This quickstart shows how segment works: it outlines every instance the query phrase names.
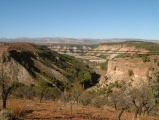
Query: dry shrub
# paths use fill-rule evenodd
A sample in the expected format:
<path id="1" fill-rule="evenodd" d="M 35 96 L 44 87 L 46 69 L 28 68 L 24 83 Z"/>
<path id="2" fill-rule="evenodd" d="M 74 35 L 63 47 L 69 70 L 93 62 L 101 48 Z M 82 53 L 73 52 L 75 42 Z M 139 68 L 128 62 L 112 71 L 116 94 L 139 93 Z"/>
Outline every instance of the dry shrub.
<path id="1" fill-rule="evenodd" d="M 21 103 L 17 104 L 13 104 L 9 105 L 9 109 L 12 110 L 15 117 L 16 118 L 20 118 L 25 117 L 25 115 L 30 111 L 29 108 L 24 104 L 19 104 Z"/>

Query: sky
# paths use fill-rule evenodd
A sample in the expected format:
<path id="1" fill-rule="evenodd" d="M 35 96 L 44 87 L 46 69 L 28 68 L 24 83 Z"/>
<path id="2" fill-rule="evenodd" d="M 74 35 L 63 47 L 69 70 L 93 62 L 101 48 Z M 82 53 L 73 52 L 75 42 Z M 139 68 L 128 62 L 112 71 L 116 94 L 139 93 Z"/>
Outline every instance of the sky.
<path id="1" fill-rule="evenodd" d="M 0 0 L 0 37 L 12 38 L 21 37 L 56 37 L 79 38 L 97 38 L 101 39 L 106 38 L 133 38 L 148 39 L 159 40 L 159 0 Z"/>

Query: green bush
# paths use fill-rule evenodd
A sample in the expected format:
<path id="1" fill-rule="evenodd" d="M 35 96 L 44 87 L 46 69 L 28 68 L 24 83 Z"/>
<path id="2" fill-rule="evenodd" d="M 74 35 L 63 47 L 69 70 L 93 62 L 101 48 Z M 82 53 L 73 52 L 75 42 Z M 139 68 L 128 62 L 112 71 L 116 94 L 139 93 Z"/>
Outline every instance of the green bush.
<path id="1" fill-rule="evenodd" d="M 143 63 L 144 62 L 150 62 L 150 58 L 146 56 L 142 56 Z"/>
<path id="2" fill-rule="evenodd" d="M 108 60 L 105 62 L 100 64 L 101 69 L 107 71 L 108 64 Z"/>

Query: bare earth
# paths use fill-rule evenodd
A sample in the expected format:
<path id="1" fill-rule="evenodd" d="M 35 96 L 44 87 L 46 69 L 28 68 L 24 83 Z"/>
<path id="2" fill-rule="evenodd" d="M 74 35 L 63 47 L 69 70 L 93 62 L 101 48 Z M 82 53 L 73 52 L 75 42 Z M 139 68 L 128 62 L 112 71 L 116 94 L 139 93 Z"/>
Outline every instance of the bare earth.
<path id="1" fill-rule="evenodd" d="M 72 105 L 68 103 L 57 102 L 49 101 L 44 101 L 40 103 L 38 100 L 31 100 L 17 99 L 13 99 L 8 101 L 8 108 L 13 110 L 14 111 L 18 111 L 19 108 L 21 111 L 28 111 L 23 115 L 25 119 L 26 120 L 117 120 L 117 117 L 120 111 L 116 111 L 111 108 L 103 109 L 91 107 L 88 107 L 74 104 Z M 126 112 L 124 112 L 122 116 L 121 120 L 132 120 L 134 113 Z M 142 116 L 140 120 L 159 120 L 159 117 L 151 116 Z M 0 107 L 2 108 L 1 105 Z M 2 103 L 1 101 L 0 103 Z"/>

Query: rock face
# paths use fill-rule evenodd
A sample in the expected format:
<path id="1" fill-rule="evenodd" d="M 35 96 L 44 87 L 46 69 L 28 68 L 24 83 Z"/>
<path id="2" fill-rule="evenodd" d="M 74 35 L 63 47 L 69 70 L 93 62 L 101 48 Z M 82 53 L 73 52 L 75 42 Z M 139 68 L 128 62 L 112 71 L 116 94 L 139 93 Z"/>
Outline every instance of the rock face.
<path id="1" fill-rule="evenodd" d="M 117 44 L 115 45 L 100 45 L 94 49 L 93 48 L 94 52 L 92 54 L 92 50 L 90 54 L 89 52 L 86 54 L 96 55 L 100 56 L 101 55 L 106 55 L 107 57 L 107 59 L 111 59 L 119 55 L 119 54 L 128 53 L 132 54 L 138 52 L 140 52 L 140 54 L 144 54 L 150 51 L 143 49 L 139 48 L 141 49 L 134 47 L 136 46 L 127 46 L 127 44 Z"/>
<path id="2" fill-rule="evenodd" d="M 6 76 L 12 79 L 9 79 L 13 81 L 11 82 L 17 81 L 15 82 L 25 83 L 25 85 L 29 85 L 34 83 L 33 79 L 29 73 L 25 68 L 26 67 L 24 67 L 13 59 L 14 58 L 7 57 L 6 56 L 4 61 L 6 62 L 3 64 L 3 69 Z M 2 54 L 0 54 L 0 66 L 2 66 L 2 61 L 1 63 L 2 59 Z"/>
<path id="3" fill-rule="evenodd" d="M 156 73 L 159 69 L 159 66 L 152 60 L 154 59 L 152 55 L 151 57 L 152 57 L 149 62 L 142 62 L 144 61 L 140 58 L 124 58 L 126 59 L 120 58 L 116 58 L 112 60 L 109 60 L 108 65 L 107 76 L 109 80 L 107 81 L 112 82 L 118 81 L 119 82 L 130 83 L 131 81 L 132 85 L 134 85 L 138 83 L 138 81 L 142 81 L 140 80 L 147 82 L 151 79 L 152 80 L 155 76 L 155 71 Z"/>
<path id="4" fill-rule="evenodd" d="M 92 48 L 88 46 L 82 45 L 52 45 L 48 46 L 48 48 L 54 51 L 56 51 L 63 54 L 64 53 L 65 54 L 74 55 L 78 55 L 88 51 L 89 50 L 93 49 Z"/>
<path id="5" fill-rule="evenodd" d="M 144 82 L 143 81 L 148 83 L 150 80 L 154 80 L 155 78 L 155 74 L 158 72 L 159 68 L 159 56 L 157 55 L 155 55 L 159 49 L 159 45 L 154 43 L 146 42 L 134 41 L 130 41 L 132 42 L 112 43 L 104 43 L 100 45 L 94 49 L 89 53 L 90 52 L 86 53 L 89 54 L 104 57 L 106 58 L 108 62 L 107 67 L 107 72 L 105 73 L 106 79 L 105 79 L 104 75 L 100 80 L 100 84 L 103 84 L 105 80 L 106 81 L 109 83 L 117 81 L 121 83 L 125 83 L 130 84 L 136 86 L 139 82 L 140 81 Z"/>

